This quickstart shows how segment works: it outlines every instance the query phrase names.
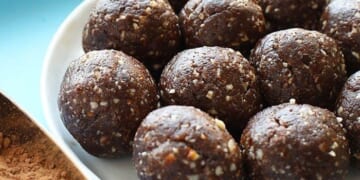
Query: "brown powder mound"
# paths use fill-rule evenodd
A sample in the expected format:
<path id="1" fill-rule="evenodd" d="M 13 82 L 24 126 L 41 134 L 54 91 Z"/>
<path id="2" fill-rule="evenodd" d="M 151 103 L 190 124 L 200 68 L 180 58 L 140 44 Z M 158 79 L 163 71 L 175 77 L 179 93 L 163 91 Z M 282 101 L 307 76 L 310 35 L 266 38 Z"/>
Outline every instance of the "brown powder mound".
<path id="1" fill-rule="evenodd" d="M 72 179 L 76 180 L 81 179 L 85 179 L 75 167 L 52 141 L 34 124 L 21 112 L 0 94 L 0 176 L 2 180 L 33 179 L 39 180 L 62 179 Z"/>

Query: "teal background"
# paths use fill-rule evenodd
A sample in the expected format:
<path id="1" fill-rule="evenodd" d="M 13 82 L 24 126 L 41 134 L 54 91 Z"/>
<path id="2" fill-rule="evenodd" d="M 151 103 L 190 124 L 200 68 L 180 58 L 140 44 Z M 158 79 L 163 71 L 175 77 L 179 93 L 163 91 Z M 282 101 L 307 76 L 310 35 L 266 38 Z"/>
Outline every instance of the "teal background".
<path id="1" fill-rule="evenodd" d="M 42 109 L 40 95 L 40 80 L 44 57 L 52 38 L 61 24 L 72 10 L 81 3 L 81 0 L 0 0 L 0 90 L 22 107 L 47 129 Z"/>

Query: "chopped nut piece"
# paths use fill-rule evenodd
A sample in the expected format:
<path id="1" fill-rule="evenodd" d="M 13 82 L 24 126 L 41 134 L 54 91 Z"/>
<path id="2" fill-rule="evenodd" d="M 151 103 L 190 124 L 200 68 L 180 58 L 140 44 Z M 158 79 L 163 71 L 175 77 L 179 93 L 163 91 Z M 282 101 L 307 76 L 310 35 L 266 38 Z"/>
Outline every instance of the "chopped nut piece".
<path id="1" fill-rule="evenodd" d="M 193 161 L 194 161 L 200 158 L 200 156 L 195 150 L 191 149 L 190 150 L 188 153 L 187 158 Z"/>
<path id="2" fill-rule="evenodd" d="M 176 157 L 173 153 L 169 153 L 165 158 L 164 161 L 165 165 L 169 165 L 175 162 L 176 161 Z"/>
<path id="3" fill-rule="evenodd" d="M 218 119 L 215 119 L 216 124 L 220 129 L 225 130 L 226 130 L 226 126 L 225 126 L 224 122 Z"/>
<path id="4" fill-rule="evenodd" d="M 230 151 L 231 152 L 235 152 L 235 151 L 237 147 L 237 146 L 236 142 L 232 139 L 230 140 L 229 140 L 227 144 Z"/>
<path id="5" fill-rule="evenodd" d="M 217 166 L 215 170 L 215 175 L 220 176 L 224 173 L 222 167 L 221 166 Z"/>

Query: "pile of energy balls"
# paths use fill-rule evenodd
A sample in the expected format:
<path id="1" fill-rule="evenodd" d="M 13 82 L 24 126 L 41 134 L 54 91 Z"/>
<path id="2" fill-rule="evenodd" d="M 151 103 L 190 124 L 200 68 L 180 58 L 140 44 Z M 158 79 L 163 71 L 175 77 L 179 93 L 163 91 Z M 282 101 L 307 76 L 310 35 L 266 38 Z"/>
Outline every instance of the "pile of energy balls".
<path id="1" fill-rule="evenodd" d="M 103 158 L 117 158 L 132 153 L 135 166 L 140 179 L 318 179 L 345 179 L 350 168 L 360 164 L 360 17 L 360 0 L 257 0 L 99 0 L 92 11 L 83 31 L 82 43 L 85 54 L 70 63 L 62 81 L 58 101 L 58 105 L 63 123 L 71 134 L 88 153 Z"/>

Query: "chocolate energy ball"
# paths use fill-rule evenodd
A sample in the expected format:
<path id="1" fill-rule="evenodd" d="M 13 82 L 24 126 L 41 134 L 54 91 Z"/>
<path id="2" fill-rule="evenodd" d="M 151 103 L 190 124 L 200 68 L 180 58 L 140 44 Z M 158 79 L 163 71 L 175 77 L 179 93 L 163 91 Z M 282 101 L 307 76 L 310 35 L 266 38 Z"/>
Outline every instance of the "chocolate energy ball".
<path id="1" fill-rule="evenodd" d="M 328 4 L 329 0 L 258 0 L 259 3 L 263 10 L 267 23 L 267 27 L 266 27 L 268 31 L 272 31 L 296 27 L 308 29 L 317 29 L 319 23 L 320 17 L 326 5 Z"/>
<path id="2" fill-rule="evenodd" d="M 180 11 L 188 1 L 189 0 L 168 0 L 171 5 L 176 13 L 180 12 Z"/>
<path id="3" fill-rule="evenodd" d="M 348 142 L 345 136 L 345 131 L 337 120 L 337 117 L 330 111 L 309 105 L 281 104 L 281 105 L 270 107 L 258 113 L 250 120 L 241 137 L 241 146 L 243 149 L 246 169 L 252 179 L 343 179 L 347 173 L 349 161 L 349 151 Z"/>
<path id="4" fill-rule="evenodd" d="M 83 47 L 86 52 L 93 50 L 108 49 L 113 49 L 120 50 L 138 59 L 146 65 L 152 73 L 158 72 L 174 54 L 178 51 L 180 40 L 180 31 L 178 23 L 178 19 L 167 0 L 99 0 L 96 5 L 95 9 L 92 10 L 90 17 L 83 31 Z"/>
<path id="5" fill-rule="evenodd" d="M 346 79 L 346 73 L 343 54 L 333 39 L 325 35 L 315 31 L 311 31 L 297 28 L 293 28 L 272 33 L 263 38 L 254 49 L 250 58 L 251 63 L 256 67 L 257 73 L 260 80 L 260 88 L 266 102 L 270 105 L 280 104 L 289 101 L 292 97 L 300 103 L 310 104 L 333 109 L 336 99 Z"/>
<path id="6" fill-rule="evenodd" d="M 252 1 L 246 0 L 239 0 L 235 1 L 231 0 L 216 1 L 202 0 L 189 0 L 188 2 L 179 14 L 181 29 L 185 38 L 186 47 L 197 47 L 205 45 L 208 46 L 216 46 L 229 47 L 241 50 L 243 54 L 248 52 L 256 42 L 260 38 L 263 36 L 265 29 L 265 22 L 261 7 Z"/>
<path id="7" fill-rule="evenodd" d="M 343 88 L 337 102 L 336 111 L 337 115 L 343 118 L 343 124 L 347 130 L 347 137 L 348 137 L 352 154 L 357 160 L 360 166 L 360 70 L 358 72 L 354 74 L 348 79 Z"/>
<path id="8" fill-rule="evenodd" d="M 191 180 L 198 179 L 217 179 L 236 180 L 244 178 L 242 167 L 242 155 L 239 147 L 235 141 L 226 130 L 224 123 L 220 120 L 214 119 L 207 114 L 193 107 L 181 106 L 168 106 L 152 112 L 144 119 L 136 133 L 134 141 L 133 152 L 133 159 L 140 179 L 169 179 L 174 180 L 187 179 Z"/>
<path id="9" fill-rule="evenodd" d="M 335 39 L 342 49 L 346 60 L 347 69 L 349 74 L 353 73 L 360 69 L 360 1 L 356 0 L 333 0 L 327 7 L 324 12 L 321 19 L 322 25 L 321 31 Z"/>
<path id="10" fill-rule="evenodd" d="M 249 118 L 261 109 L 261 96 L 259 92 L 258 83 L 255 74 L 255 70 L 245 58 L 240 53 L 229 48 L 215 47 L 200 47 L 183 51 L 174 57 L 165 68 L 161 76 L 159 85 L 161 97 L 164 104 L 174 104 L 194 106 L 199 108 L 218 118 L 224 120 L 232 134 L 235 136 L 239 135 L 246 124 Z"/>
<path id="11" fill-rule="evenodd" d="M 90 51 L 78 59 L 71 62 L 65 74 L 62 82 L 58 99 L 58 105 L 64 125 L 72 135 L 87 152 L 93 155 L 101 157 L 115 157 L 132 151 L 132 143 L 135 133 L 143 118 L 150 112 L 157 107 L 159 97 L 157 93 L 156 85 L 146 68 L 137 60 L 119 51 L 112 50 Z"/>

